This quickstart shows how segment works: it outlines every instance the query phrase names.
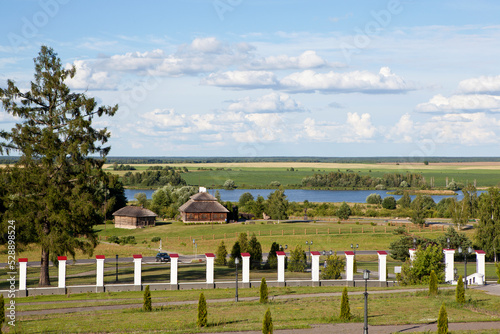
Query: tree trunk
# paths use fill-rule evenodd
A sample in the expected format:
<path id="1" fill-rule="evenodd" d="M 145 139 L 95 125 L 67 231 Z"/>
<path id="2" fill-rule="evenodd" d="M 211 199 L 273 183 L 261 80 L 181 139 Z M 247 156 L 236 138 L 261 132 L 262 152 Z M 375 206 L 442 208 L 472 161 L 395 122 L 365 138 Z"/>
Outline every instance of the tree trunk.
<path id="1" fill-rule="evenodd" d="M 41 259 L 40 275 L 39 282 L 39 286 L 50 286 L 49 267 L 49 251 L 44 248 L 42 248 Z"/>

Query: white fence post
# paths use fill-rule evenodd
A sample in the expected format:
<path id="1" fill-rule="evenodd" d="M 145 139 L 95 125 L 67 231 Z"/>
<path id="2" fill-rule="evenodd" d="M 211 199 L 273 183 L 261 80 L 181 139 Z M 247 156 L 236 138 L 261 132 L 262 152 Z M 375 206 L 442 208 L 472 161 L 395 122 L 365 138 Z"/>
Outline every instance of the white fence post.
<path id="1" fill-rule="evenodd" d="M 104 266 L 105 256 L 103 255 L 97 255 L 96 258 L 96 264 L 97 268 L 96 273 L 96 286 L 99 287 L 103 287 L 104 285 Z"/>
<path id="2" fill-rule="evenodd" d="M 136 255 L 133 255 L 134 267 L 134 285 L 137 286 L 141 286 L 142 280 L 142 255 L 138 254 L 134 254 Z"/>
<path id="3" fill-rule="evenodd" d="M 285 252 L 281 251 L 278 251 L 276 252 L 278 265 L 277 267 L 278 271 L 278 277 L 277 281 L 280 282 L 284 283 L 285 281 L 285 259 L 286 255 Z"/>
<path id="4" fill-rule="evenodd" d="M 486 255 L 485 251 L 481 250 L 476 250 L 476 272 L 480 275 L 482 275 L 482 282 L 480 282 L 480 285 L 484 285 L 486 283 L 485 268 L 485 255 Z"/>
<path id="5" fill-rule="evenodd" d="M 27 290 L 27 286 L 26 282 L 27 278 L 27 265 L 28 259 L 26 258 L 19 258 L 19 290 Z"/>
<path id="6" fill-rule="evenodd" d="M 345 251 L 346 261 L 346 280 L 349 281 L 353 281 L 354 279 L 354 252 L 352 251 Z"/>
<path id="7" fill-rule="evenodd" d="M 312 262 L 311 267 L 311 278 L 313 282 L 319 282 L 319 264 L 320 252 L 318 251 L 311 251 Z"/>
<path id="8" fill-rule="evenodd" d="M 445 282 L 446 282 L 450 283 L 454 281 L 454 256 L 455 250 L 453 249 L 444 249 L 443 251 L 445 255 Z"/>
<path id="9" fill-rule="evenodd" d="M 387 262 L 386 264 L 387 258 L 387 252 L 383 251 L 377 251 L 378 255 L 379 265 L 378 264 L 379 277 L 379 281 L 384 282 L 388 281 L 387 280 Z"/>
<path id="10" fill-rule="evenodd" d="M 170 284 L 175 285 L 179 284 L 178 283 L 178 260 L 179 258 L 178 254 L 170 254 L 171 261 L 170 280 Z"/>
<path id="11" fill-rule="evenodd" d="M 205 254 L 206 258 L 206 283 L 209 284 L 213 284 L 214 282 L 214 263 L 215 255 L 212 253 L 207 253 Z"/>
<path id="12" fill-rule="evenodd" d="M 58 282 L 58 287 L 61 288 L 65 288 L 66 286 L 66 267 L 67 257 L 65 256 L 58 256 Z"/>
<path id="13" fill-rule="evenodd" d="M 249 275 L 250 271 L 250 254 L 248 253 L 241 253 L 242 261 L 242 283 L 249 283 L 250 281 Z"/>

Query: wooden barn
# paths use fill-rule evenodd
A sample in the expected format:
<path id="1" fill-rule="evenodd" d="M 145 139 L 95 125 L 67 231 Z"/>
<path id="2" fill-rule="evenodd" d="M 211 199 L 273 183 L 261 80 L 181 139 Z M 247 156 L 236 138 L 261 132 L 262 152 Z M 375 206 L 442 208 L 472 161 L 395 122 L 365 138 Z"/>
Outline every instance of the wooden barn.
<path id="1" fill-rule="evenodd" d="M 219 203 L 215 197 L 206 192 L 200 192 L 190 197 L 191 198 L 187 202 L 182 205 L 179 209 L 183 222 L 224 222 L 227 218 L 228 210 L 224 206 Z"/>
<path id="2" fill-rule="evenodd" d="M 133 206 L 127 206 L 120 209 L 113 213 L 115 226 L 117 228 L 133 229 L 138 228 L 142 228 L 148 226 L 155 226 L 155 220 L 157 216 L 155 213 L 150 210 L 141 207 Z"/>

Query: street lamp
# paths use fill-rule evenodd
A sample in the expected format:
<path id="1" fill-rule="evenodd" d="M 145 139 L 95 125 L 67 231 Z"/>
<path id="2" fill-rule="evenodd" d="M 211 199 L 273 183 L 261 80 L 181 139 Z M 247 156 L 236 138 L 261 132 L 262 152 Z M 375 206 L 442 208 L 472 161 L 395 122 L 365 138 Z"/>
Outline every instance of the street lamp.
<path id="1" fill-rule="evenodd" d="M 118 260 L 119 256 L 120 255 L 116 254 L 116 280 L 114 281 L 118 282 Z"/>
<path id="2" fill-rule="evenodd" d="M 307 240 L 306 242 L 306 245 L 310 246 L 309 247 L 309 260 L 312 261 L 311 258 L 311 252 L 310 250 L 313 243 L 313 241 L 310 241 L 310 244 Z"/>
<path id="3" fill-rule="evenodd" d="M 447 241 L 447 247 L 449 250 L 450 246 L 450 239 L 448 236 Z"/>
<path id="4" fill-rule="evenodd" d="M 417 242 L 416 238 L 413 238 L 413 245 L 414 247 L 412 248 L 416 249 L 416 240 Z"/>
<path id="5" fill-rule="evenodd" d="M 457 273 L 458 271 L 456 267 L 454 269 L 454 280 L 457 281 Z"/>
<path id="6" fill-rule="evenodd" d="M 331 249 L 329 252 L 330 257 L 332 254 L 333 256 L 333 251 Z"/>
<path id="7" fill-rule="evenodd" d="M 460 246 L 458 249 L 459 254 L 463 252 L 465 265 L 464 268 L 464 275 L 465 285 L 465 289 L 467 289 L 467 258 L 468 254 L 471 254 L 473 250 L 471 247 L 466 248 L 468 249 L 462 249 Z"/>
<path id="8" fill-rule="evenodd" d="M 370 271 L 366 269 L 363 272 L 363 278 L 365 281 L 364 304 L 365 302 L 364 309 L 364 323 L 363 334 L 368 334 L 368 303 L 367 280 L 368 280 L 370 275 Z"/>
<path id="9" fill-rule="evenodd" d="M 238 270 L 239 258 L 237 257 L 235 257 L 235 261 L 236 275 L 236 283 L 235 288 L 236 286 L 235 295 L 235 301 L 238 302 Z"/>

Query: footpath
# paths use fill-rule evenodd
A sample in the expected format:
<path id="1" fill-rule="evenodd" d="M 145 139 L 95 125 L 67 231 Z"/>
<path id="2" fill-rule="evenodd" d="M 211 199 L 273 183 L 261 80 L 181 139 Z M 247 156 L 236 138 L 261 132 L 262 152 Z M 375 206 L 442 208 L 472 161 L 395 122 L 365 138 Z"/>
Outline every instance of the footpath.
<path id="1" fill-rule="evenodd" d="M 284 334 L 300 334 L 341 333 L 361 333 L 363 330 L 363 323 L 343 323 L 339 324 L 311 324 L 311 328 L 301 329 L 274 330 L 275 333 Z M 141 308 L 143 303 L 128 303 L 132 299 L 123 299 L 126 304 L 76 307 L 26 311 L 21 311 L 16 314 L 19 316 L 42 315 L 52 314 L 82 312 L 92 312 L 106 310 L 112 310 L 134 308 Z M 387 325 L 369 326 L 369 334 L 376 334 L 405 333 L 436 331 L 438 326 L 434 322 L 432 323 L 397 325 Z M 456 323 L 449 323 L 449 330 L 469 330 L 473 331 L 482 330 L 493 330 L 497 329 L 500 334 L 500 321 L 495 322 L 478 322 Z M 341 292 L 333 293 L 305 294 L 282 295 L 270 297 L 277 300 L 316 297 L 320 297 L 341 296 Z M 500 284 L 490 284 L 485 286 L 476 286 L 471 288 L 484 291 L 489 294 L 500 296 Z M 389 290 L 371 291 L 370 294 L 386 294 L 421 291 L 425 291 L 428 289 L 400 289 L 396 290 Z M 153 303 L 153 307 L 193 304 L 198 304 L 197 300 L 185 301 Z M 207 304 L 216 303 L 231 302 L 235 300 L 232 298 L 228 299 L 208 299 Z M 60 305 L 60 302 L 35 302 L 23 303 L 23 305 L 56 304 Z M 261 334 L 261 331 L 242 331 L 240 332 L 230 332 L 234 334 Z M 256 301 L 259 297 L 245 297 L 239 299 L 242 301 Z M 357 292 L 350 292 L 351 295 L 360 295 L 364 293 L 359 291 Z M 444 289 L 455 289 L 453 287 Z"/>

